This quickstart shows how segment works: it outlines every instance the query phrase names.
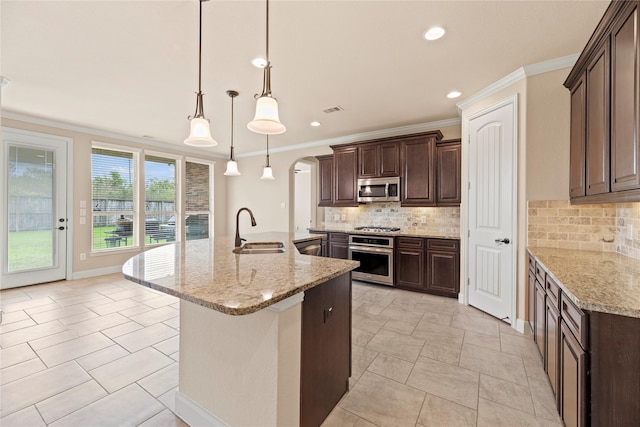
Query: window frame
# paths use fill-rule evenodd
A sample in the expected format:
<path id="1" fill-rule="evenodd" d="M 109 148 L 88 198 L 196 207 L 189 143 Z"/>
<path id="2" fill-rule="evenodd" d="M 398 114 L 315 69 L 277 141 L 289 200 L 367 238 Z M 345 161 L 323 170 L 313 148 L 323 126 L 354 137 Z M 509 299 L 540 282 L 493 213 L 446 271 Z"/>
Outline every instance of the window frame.
<path id="1" fill-rule="evenodd" d="M 185 161 L 184 156 L 153 150 L 142 150 L 141 163 L 140 198 L 141 216 L 145 218 L 145 227 L 147 214 L 146 205 L 146 156 L 151 156 L 175 160 L 175 182 L 174 186 L 175 190 L 174 211 L 176 222 L 174 234 L 175 234 L 175 242 L 181 242 L 183 234 L 182 226 L 183 210 L 183 187 L 185 184 L 183 175 L 184 163 Z M 140 234 L 143 243 L 142 247 L 153 247 L 167 243 L 167 242 L 146 243 L 146 228 L 143 226 Z M 151 214 L 161 213 L 157 211 L 151 211 Z"/>
<path id="2" fill-rule="evenodd" d="M 187 183 L 186 174 L 186 163 L 194 163 L 206 165 L 209 167 L 209 202 L 208 211 L 187 211 L 185 204 L 181 205 L 181 211 L 183 211 L 185 216 L 191 214 L 209 214 L 208 232 L 209 238 L 214 237 L 214 222 L 215 218 L 214 209 L 215 205 L 214 202 L 215 196 L 214 185 L 215 161 L 202 159 L 191 157 L 185 157 L 184 162 L 182 186 L 183 194 L 186 194 L 186 187 Z M 186 197 L 183 202 L 186 203 Z M 181 222 L 182 224 L 182 217 Z"/>

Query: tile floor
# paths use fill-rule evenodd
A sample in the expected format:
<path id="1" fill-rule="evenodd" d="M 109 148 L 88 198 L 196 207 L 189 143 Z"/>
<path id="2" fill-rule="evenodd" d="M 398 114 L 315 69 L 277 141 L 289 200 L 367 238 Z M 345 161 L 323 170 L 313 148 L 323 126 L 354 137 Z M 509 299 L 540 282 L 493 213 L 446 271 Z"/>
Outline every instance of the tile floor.
<path id="1" fill-rule="evenodd" d="M 66 281 L 2 291 L 0 297 L 3 319 L 0 329 L 0 423 L 3 427 L 70 426 L 186 426 L 173 412 L 175 391 L 178 383 L 178 303 L 175 298 L 134 284 L 116 274 L 74 281 Z M 354 282 L 353 295 L 353 373 L 350 389 L 322 426 L 518 426 L 561 425 L 537 350 L 532 340 L 478 310 L 460 305 L 454 300 Z"/>

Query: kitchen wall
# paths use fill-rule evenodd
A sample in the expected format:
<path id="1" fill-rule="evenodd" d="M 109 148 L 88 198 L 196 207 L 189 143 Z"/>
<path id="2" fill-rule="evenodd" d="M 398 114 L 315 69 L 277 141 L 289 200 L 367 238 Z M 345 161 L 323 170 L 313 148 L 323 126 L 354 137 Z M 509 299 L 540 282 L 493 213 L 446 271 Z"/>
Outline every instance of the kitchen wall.
<path id="1" fill-rule="evenodd" d="M 545 247 L 615 252 L 640 260 L 640 203 L 614 204 L 572 205 L 568 200 L 542 200 L 540 201 L 530 201 L 528 205 L 528 246 L 535 247 Z"/>
<path id="2" fill-rule="evenodd" d="M 369 225 L 391 227 L 398 227 L 405 232 L 433 235 L 460 236 L 460 207 L 435 207 L 413 208 L 401 207 L 399 202 L 395 203 L 374 203 L 362 205 L 358 207 L 342 208 L 326 208 L 324 226 L 329 229 L 333 227 L 338 228 L 364 226 Z"/>

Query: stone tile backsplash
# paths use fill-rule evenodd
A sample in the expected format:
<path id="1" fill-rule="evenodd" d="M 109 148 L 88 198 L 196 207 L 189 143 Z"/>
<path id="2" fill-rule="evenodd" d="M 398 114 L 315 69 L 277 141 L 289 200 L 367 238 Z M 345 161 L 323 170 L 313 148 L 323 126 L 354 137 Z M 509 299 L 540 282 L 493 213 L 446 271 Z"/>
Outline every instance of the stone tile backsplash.
<path id="1" fill-rule="evenodd" d="M 460 207 L 446 207 L 414 208 L 400 207 L 400 202 L 391 203 L 377 203 L 365 204 L 358 207 L 342 208 L 333 207 L 325 208 L 325 227 L 354 227 L 371 225 L 375 226 L 398 227 L 404 231 L 438 235 L 438 234 L 455 235 L 460 235 Z"/>
<path id="2" fill-rule="evenodd" d="M 595 250 L 599 251 L 616 252 L 640 260 L 640 203 L 616 204 L 572 205 L 568 200 L 550 200 L 546 201 L 528 201 L 528 246 L 537 247 L 552 247 L 568 249 Z"/>

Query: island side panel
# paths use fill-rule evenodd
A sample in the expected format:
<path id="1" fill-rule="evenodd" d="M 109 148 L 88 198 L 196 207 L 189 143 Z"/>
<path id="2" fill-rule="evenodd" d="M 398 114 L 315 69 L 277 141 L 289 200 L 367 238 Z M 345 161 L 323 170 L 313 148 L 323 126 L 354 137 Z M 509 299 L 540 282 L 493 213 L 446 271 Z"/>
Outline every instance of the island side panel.
<path id="1" fill-rule="evenodd" d="M 176 406 L 179 415 L 190 425 L 228 425 L 232 426 L 255 425 L 265 426 L 296 425 L 299 419 L 299 410 L 287 408 L 283 410 L 285 403 L 299 409 L 301 303 L 297 304 L 285 311 L 276 311 L 265 309 L 245 316 L 230 316 L 181 299 L 180 336 L 179 391 Z M 200 410 L 190 411 L 195 403 Z M 188 405 L 180 404 L 186 400 Z"/>
<path id="2" fill-rule="evenodd" d="M 300 426 L 319 426 L 347 391 L 351 367 L 351 273 L 349 272 L 306 291 L 302 311 L 302 360 L 300 404 L 301 408 Z"/>

